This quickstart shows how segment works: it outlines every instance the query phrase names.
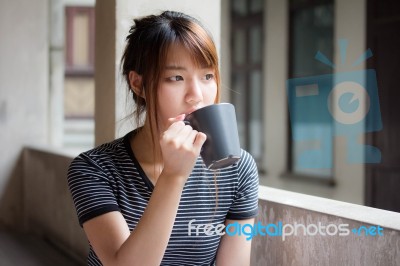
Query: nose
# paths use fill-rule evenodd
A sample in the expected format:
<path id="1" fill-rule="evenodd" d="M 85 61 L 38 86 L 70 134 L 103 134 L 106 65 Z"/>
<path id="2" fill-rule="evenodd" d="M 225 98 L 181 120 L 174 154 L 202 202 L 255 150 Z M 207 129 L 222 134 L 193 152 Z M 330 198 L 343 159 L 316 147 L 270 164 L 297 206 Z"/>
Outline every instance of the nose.
<path id="1" fill-rule="evenodd" d="M 188 83 L 186 96 L 185 98 L 186 102 L 194 106 L 203 101 L 203 97 L 201 85 L 196 79 L 194 79 L 189 82 Z"/>

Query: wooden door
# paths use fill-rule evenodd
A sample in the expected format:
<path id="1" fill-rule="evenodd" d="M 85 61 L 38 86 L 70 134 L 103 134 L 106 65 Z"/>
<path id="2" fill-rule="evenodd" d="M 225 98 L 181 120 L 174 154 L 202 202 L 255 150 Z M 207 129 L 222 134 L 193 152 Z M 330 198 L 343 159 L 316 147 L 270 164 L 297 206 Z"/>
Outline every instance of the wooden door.
<path id="1" fill-rule="evenodd" d="M 366 205 L 369 206 L 393 211 L 400 212 L 400 1 L 396 0 L 367 0 L 367 47 L 371 49 L 373 53 L 373 57 L 367 61 L 367 68 L 376 70 L 378 89 L 380 101 L 380 105 L 383 127 L 381 131 L 367 134 L 367 143 L 379 148 L 382 153 L 382 160 L 380 164 L 367 164 L 366 168 L 365 197 Z"/>

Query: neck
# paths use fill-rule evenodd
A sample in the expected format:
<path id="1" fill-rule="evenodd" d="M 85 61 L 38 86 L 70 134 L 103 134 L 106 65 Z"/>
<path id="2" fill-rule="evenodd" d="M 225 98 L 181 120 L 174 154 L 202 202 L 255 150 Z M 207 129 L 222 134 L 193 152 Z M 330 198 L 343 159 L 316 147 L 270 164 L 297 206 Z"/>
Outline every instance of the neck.
<path id="1" fill-rule="evenodd" d="M 137 159 L 143 163 L 150 164 L 163 164 L 161 151 L 159 143 L 159 134 L 157 131 L 153 131 L 153 136 L 151 133 L 151 127 L 147 118 L 144 125 L 136 135 L 131 141 L 132 146 L 135 152 Z"/>
<path id="2" fill-rule="evenodd" d="M 134 153 L 137 160 L 141 166 L 144 172 L 154 185 L 157 183 L 158 178 L 162 171 L 164 166 L 163 162 L 162 155 L 159 143 L 158 133 L 154 131 L 154 138 L 153 140 L 150 128 L 149 123 L 145 123 L 145 124 L 134 137 L 131 141 L 131 147 Z"/>

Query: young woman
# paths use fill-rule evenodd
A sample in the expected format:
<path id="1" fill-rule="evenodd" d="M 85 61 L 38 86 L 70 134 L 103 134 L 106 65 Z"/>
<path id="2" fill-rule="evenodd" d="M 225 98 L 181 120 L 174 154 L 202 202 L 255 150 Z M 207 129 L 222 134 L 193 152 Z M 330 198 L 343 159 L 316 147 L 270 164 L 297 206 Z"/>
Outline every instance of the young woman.
<path id="1" fill-rule="evenodd" d="M 219 102 L 220 80 L 216 48 L 210 35 L 198 21 L 191 17 L 177 12 L 166 11 L 159 15 L 153 15 L 134 20 L 122 59 L 123 74 L 136 102 L 136 119 L 143 124 L 124 137 L 81 154 L 72 162 L 68 174 L 68 181 L 79 219 L 90 243 L 88 265 L 230 265 L 249 265 L 251 242 L 245 235 L 224 234 L 224 225 L 233 224 L 238 225 L 253 224 L 258 204 L 258 179 L 257 168 L 253 159 L 248 153 L 242 150 L 241 160 L 233 166 L 214 172 L 207 169 L 199 155 L 202 146 L 206 139 L 206 135 L 193 129 L 182 121 L 186 115 L 199 108 Z"/>

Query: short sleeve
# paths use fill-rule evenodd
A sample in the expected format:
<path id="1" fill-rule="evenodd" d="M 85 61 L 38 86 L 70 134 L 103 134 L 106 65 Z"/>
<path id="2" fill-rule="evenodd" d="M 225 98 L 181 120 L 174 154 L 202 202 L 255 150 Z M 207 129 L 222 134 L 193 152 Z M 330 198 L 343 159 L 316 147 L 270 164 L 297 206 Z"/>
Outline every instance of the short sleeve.
<path id="1" fill-rule="evenodd" d="M 87 154 L 83 153 L 74 159 L 69 168 L 68 173 L 68 184 L 77 213 L 80 225 L 82 226 L 84 222 L 102 214 L 113 211 L 118 211 L 120 210 L 115 197 L 110 180 L 100 166 Z"/>
<path id="2" fill-rule="evenodd" d="M 227 219 L 240 220 L 252 218 L 257 216 L 258 212 L 258 190 L 259 184 L 258 171 L 257 166 L 253 158 L 250 154 L 243 150 L 240 162 L 238 164 L 238 185 L 236 194 L 234 198 L 234 201 L 227 215 Z"/>

